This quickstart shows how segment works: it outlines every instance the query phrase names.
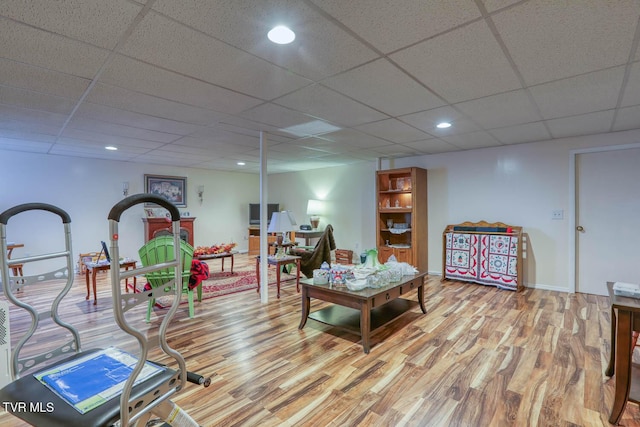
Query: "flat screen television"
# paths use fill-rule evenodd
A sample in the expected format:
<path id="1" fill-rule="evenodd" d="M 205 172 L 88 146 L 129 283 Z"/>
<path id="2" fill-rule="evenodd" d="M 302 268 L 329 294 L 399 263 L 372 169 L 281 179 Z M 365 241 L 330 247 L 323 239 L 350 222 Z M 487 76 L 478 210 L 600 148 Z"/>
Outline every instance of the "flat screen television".
<path id="1" fill-rule="evenodd" d="M 260 225 L 260 203 L 250 203 L 249 206 L 249 225 Z M 271 218 L 273 213 L 279 211 L 279 204 L 269 203 L 267 206 L 267 224 L 269 224 Z"/>

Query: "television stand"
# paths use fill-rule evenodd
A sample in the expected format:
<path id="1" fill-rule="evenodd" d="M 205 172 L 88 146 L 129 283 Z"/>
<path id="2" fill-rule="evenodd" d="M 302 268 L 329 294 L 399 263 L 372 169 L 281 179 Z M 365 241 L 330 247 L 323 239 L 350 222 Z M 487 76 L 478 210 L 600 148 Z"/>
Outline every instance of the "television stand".
<path id="1" fill-rule="evenodd" d="M 252 256 L 260 254 L 260 225 L 252 225 L 248 227 L 248 255 Z M 268 233 L 268 237 L 267 246 L 270 247 L 274 243 L 275 243 L 277 238 L 276 233 Z M 295 232 L 290 232 L 290 239 L 295 242 Z"/>

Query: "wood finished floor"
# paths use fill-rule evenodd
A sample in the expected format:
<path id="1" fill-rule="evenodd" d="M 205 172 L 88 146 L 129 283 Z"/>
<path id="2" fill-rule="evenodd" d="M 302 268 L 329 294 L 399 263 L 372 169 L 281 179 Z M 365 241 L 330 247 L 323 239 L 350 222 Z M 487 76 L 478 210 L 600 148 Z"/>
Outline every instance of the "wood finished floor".
<path id="1" fill-rule="evenodd" d="M 603 375 L 609 358 L 609 298 L 529 289 L 519 294 L 479 285 L 453 282 L 440 283 L 439 276 L 431 276 L 426 284 L 426 316 L 416 307 L 372 337 L 372 353 L 365 355 L 356 337 L 310 320 L 302 331 L 297 329 L 300 319 L 300 296 L 291 282 L 283 285 L 281 299 L 275 299 L 275 286 L 270 287 L 269 304 L 261 304 L 257 292 L 247 291 L 196 303 L 196 318 L 188 319 L 186 307 L 180 309 L 169 333 L 170 344 L 184 353 L 189 369 L 213 377 L 209 389 L 190 384 L 174 399 L 204 426 L 606 426 L 613 397 L 613 381 Z M 84 277 L 77 276 L 73 291 L 64 299 L 64 318 L 79 326 L 84 349 L 113 345 L 132 350 L 132 342 L 116 326 L 112 316 L 108 275 L 100 275 L 97 308 L 85 299 Z M 629 403 L 620 424 L 640 427 L 639 406 Z M 143 320 L 146 307 L 138 307 L 128 314 L 141 329 L 158 327 L 157 313 L 148 327 Z M 24 327 L 25 316 L 12 309 L 12 333 Z M 25 425 L 2 411 L 0 425 L 9 427 Z M 237 269 L 254 261 L 246 256 L 236 256 Z M 38 336 L 38 347 L 52 338 L 51 332 Z M 312 300 L 312 311 L 326 304 Z M 37 291 L 46 300 L 46 291 Z M 416 300 L 414 292 L 406 298 Z"/>

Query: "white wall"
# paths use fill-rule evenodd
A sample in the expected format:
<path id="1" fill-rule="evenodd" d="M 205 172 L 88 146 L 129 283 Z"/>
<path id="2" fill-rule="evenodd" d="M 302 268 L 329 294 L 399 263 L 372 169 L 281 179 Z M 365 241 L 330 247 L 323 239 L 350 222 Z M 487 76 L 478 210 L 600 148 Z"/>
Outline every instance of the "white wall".
<path id="1" fill-rule="evenodd" d="M 74 253 L 100 250 L 100 240 L 109 241 L 107 215 L 114 204 L 122 199 L 122 181 L 130 182 L 129 195 L 144 192 L 144 174 L 187 176 L 187 207 L 179 209 L 196 217 L 194 225 L 194 242 L 195 246 L 234 241 L 238 243 L 240 249 L 247 249 L 248 204 L 259 200 L 259 177 L 253 174 L 213 171 L 140 164 L 116 161 L 85 159 L 6 151 L 2 151 L 1 155 L 0 179 L 3 184 L 0 189 L 0 211 L 22 203 L 37 202 L 50 203 L 66 211 L 70 214 Z M 7 229 L 7 240 L 25 243 L 25 248 L 14 250 L 14 257 L 48 252 L 64 248 L 61 223 L 52 215 L 42 215 L 23 213 L 9 221 Z M 142 204 L 125 211 L 119 223 L 120 238 L 119 249 L 122 256 L 137 257 L 137 251 L 144 241 L 142 219 L 144 215 Z M 198 185 L 205 185 L 204 201 L 200 203 L 196 191 Z M 53 217 L 57 221 L 41 224 L 43 218 Z"/>
<path id="2" fill-rule="evenodd" d="M 325 215 L 321 216 L 319 228 L 323 229 L 328 223 L 334 227 L 334 237 L 338 248 L 354 250 L 354 254 L 359 254 L 362 250 L 375 247 L 375 179 L 376 163 L 363 163 L 350 166 L 311 170 L 302 172 L 269 175 L 269 201 L 281 203 L 281 208 L 293 211 L 298 224 L 309 223 L 309 218 L 306 213 L 308 199 L 324 200 L 327 211 Z"/>
<path id="3" fill-rule="evenodd" d="M 574 267 L 569 258 L 571 200 L 570 187 L 570 161 L 572 150 L 604 146 L 640 143 L 640 131 L 636 130 L 452 153 L 397 159 L 393 163 L 383 162 L 382 168 L 416 166 L 428 169 L 429 231 L 429 272 L 440 274 L 442 261 L 441 232 L 447 224 L 478 220 L 497 221 L 523 226 L 529 242 L 525 272 L 525 285 L 550 289 L 569 290 L 570 273 Z M 52 203 L 68 211 L 73 219 L 74 252 L 99 249 L 98 242 L 108 238 L 107 214 L 111 207 L 122 198 L 122 181 L 129 181 L 131 195 L 143 191 L 143 173 L 187 176 L 189 189 L 187 210 L 198 218 L 195 223 L 196 246 L 235 240 L 243 250 L 247 248 L 248 203 L 259 201 L 259 176 L 255 175 L 51 156 L 4 151 L 0 154 L 3 166 L 0 170 L 0 211 L 20 203 L 38 201 Z M 306 211 L 307 200 L 311 198 L 327 200 L 328 212 L 321 219 L 321 228 L 330 223 L 334 226 L 337 247 L 359 251 L 375 246 L 375 163 L 365 163 L 360 165 L 269 175 L 269 201 L 280 203 L 282 207 L 293 211 L 299 224 L 308 222 Z M 121 254 L 135 254 L 143 241 L 140 211 L 121 219 Z M 48 231 L 32 232 L 27 221 L 25 229 L 16 234 L 9 228 L 8 240 L 22 241 L 28 246 L 23 250 L 37 252 L 38 248 L 48 249 L 51 242 Z M 204 204 L 200 205 L 195 193 L 198 184 L 205 184 Z M 565 220 L 551 220 L 551 211 L 564 209 Z"/>
<path id="4" fill-rule="evenodd" d="M 569 259 L 569 236 L 573 231 L 568 217 L 574 212 L 571 205 L 570 170 L 571 150 L 603 146 L 632 144 L 640 142 L 640 131 L 636 130 L 493 148 L 408 158 L 395 160 L 394 167 L 418 166 L 428 169 L 429 213 L 429 271 L 438 273 L 442 272 L 442 232 L 447 224 L 483 220 L 523 226 L 528 239 L 528 258 L 525 265 L 524 279 L 526 286 L 569 291 L 570 271 L 574 268 Z M 551 212 L 561 208 L 565 213 L 564 220 L 551 220 Z"/>

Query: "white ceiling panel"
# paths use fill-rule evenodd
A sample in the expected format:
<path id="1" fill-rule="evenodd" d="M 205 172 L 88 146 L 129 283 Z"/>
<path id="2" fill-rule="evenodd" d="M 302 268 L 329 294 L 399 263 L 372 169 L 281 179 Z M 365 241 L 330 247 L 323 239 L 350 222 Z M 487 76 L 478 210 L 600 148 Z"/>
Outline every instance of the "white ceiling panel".
<path id="1" fill-rule="evenodd" d="M 0 127 L 1 149 L 20 149 L 64 155 L 208 169 L 237 170 L 237 160 L 246 160 L 245 173 L 260 172 L 260 135 L 266 138 L 269 173 L 320 168 L 362 161 L 473 149 L 640 128 L 640 54 L 638 44 L 640 5 L 637 0 L 552 1 L 544 0 L 421 0 L 263 0 L 159 0 L 149 3 L 133 0 L 4 1 L 0 4 Z M 289 46 L 267 42 L 266 33 L 275 23 L 289 25 L 298 36 Z M 104 151 L 105 144 L 121 147 L 116 154 Z M 448 130 L 435 128 L 443 120 L 453 124 Z"/>
<path id="2" fill-rule="evenodd" d="M 442 140 L 461 149 L 471 149 L 481 147 L 488 147 L 502 145 L 494 137 L 487 132 L 483 131 L 478 131 L 465 134 L 442 137 Z"/>
<path id="3" fill-rule="evenodd" d="M 624 67 L 615 67 L 606 70 L 590 73 L 575 77 L 560 80 L 532 87 L 530 91 L 544 118 L 548 119 L 583 114 L 588 112 L 611 109 L 615 107 L 621 90 L 624 73 Z"/>
<path id="4" fill-rule="evenodd" d="M 0 85 L 0 99 L 2 103 L 28 109 L 39 110 L 60 114 L 65 116 L 72 112 L 75 105 L 74 101 L 69 99 L 40 93 L 12 87 Z"/>
<path id="5" fill-rule="evenodd" d="M 458 110 L 451 107 L 442 107 L 431 110 L 399 117 L 401 121 L 413 126 L 426 132 L 430 135 L 437 137 L 475 131 L 479 129 L 478 125 L 474 123 L 466 117 Z M 437 128 L 436 125 L 442 122 L 448 122 L 452 124 L 451 128 L 441 129 Z"/>
<path id="6" fill-rule="evenodd" d="M 598 112 L 569 117 L 550 120 L 547 121 L 548 126 L 554 138 L 559 138 L 573 136 L 608 132 L 612 125 L 612 121 L 614 112 L 611 109 L 610 111 Z"/>
<path id="7" fill-rule="evenodd" d="M 438 107 L 444 105 L 444 101 L 437 97 L 427 89 L 387 60 L 380 59 L 323 81 L 323 84 L 335 90 L 343 93 L 391 116 L 398 116 Z M 395 85 L 387 85 L 388 81 L 393 81 Z"/>
<path id="8" fill-rule="evenodd" d="M 191 76 L 248 95 L 268 100 L 310 84 L 311 81 L 291 73 L 280 67 L 242 51 L 231 47 L 211 37 L 154 13 L 149 13 L 138 26 L 121 51 L 126 54 L 160 67 Z"/>
<path id="9" fill-rule="evenodd" d="M 32 139 L 20 139 L 14 138 L 0 137 L 0 149 L 14 151 L 20 151 L 38 153 L 47 153 L 53 144 Z"/>
<path id="10" fill-rule="evenodd" d="M 76 129 L 95 132 L 118 137 L 138 139 L 167 143 L 174 141 L 181 136 L 172 134 L 150 130 L 112 123 L 99 121 L 76 115 L 69 123 L 67 129 Z"/>
<path id="11" fill-rule="evenodd" d="M 494 36 L 484 21 L 478 21 L 451 32 L 439 36 L 391 55 L 391 59 L 397 63 L 409 73 L 417 78 L 437 94 L 443 97 L 450 103 L 454 103 L 521 88 L 520 83 Z"/>
<path id="12" fill-rule="evenodd" d="M 70 99 L 78 100 L 87 88 L 90 82 L 90 80 L 22 63 L 4 59 L 0 59 L 0 84 L 41 93 L 58 96 Z"/>
<path id="13" fill-rule="evenodd" d="M 120 55 L 116 57 L 109 64 L 102 75 L 101 80 L 104 83 L 174 101 L 207 109 L 235 114 L 259 104 L 261 100 L 235 92 L 201 81 L 158 68 Z"/>
<path id="14" fill-rule="evenodd" d="M 454 146 L 440 139 L 430 139 L 428 140 L 411 142 L 403 144 L 418 151 L 419 153 L 426 154 L 434 154 L 454 151 L 458 151 L 460 148 Z"/>
<path id="15" fill-rule="evenodd" d="M 162 0 L 153 5 L 154 9 L 158 11 L 242 50 L 253 54 L 310 79 L 319 80 L 338 73 L 373 59 L 378 55 L 332 22 L 298 0 L 271 0 L 259 2 L 252 0 L 229 0 L 193 3 L 188 7 L 171 0 Z M 284 22 L 296 29 L 296 40 L 290 45 L 275 45 L 267 40 L 266 35 L 271 28 Z"/>
<path id="16" fill-rule="evenodd" d="M 543 141 L 551 138 L 550 134 L 543 122 L 534 122 L 507 127 L 493 129 L 489 131 L 497 140 L 503 144 L 513 144 L 538 141 Z"/>
<path id="17" fill-rule="evenodd" d="M 324 119 L 337 124 L 348 126 L 353 126 L 386 118 L 387 116 L 364 105 L 350 99 L 336 92 L 318 85 L 313 85 L 302 89 L 274 101 L 278 104 L 310 114 L 319 118 Z"/>
<path id="18" fill-rule="evenodd" d="M 636 62 L 631 64 L 629 70 L 629 75 L 624 94 L 621 106 L 625 107 L 635 105 L 640 105 L 640 62 Z"/>
<path id="19" fill-rule="evenodd" d="M 640 123 L 640 106 L 636 106 L 618 109 L 615 119 L 615 122 L 613 128 L 614 131 L 618 131 L 635 129 L 638 127 L 638 123 Z"/>
<path id="20" fill-rule="evenodd" d="M 562 1 L 532 0 L 494 15 L 493 19 L 503 41 L 528 86 L 623 64 L 628 61 L 635 30 L 640 14 L 640 8 L 636 0 L 605 1 Z"/>
<path id="21" fill-rule="evenodd" d="M 114 49 L 118 40 L 141 10 L 143 6 L 124 0 L 110 0 L 106 2 L 102 0 L 67 0 L 63 2 L 46 0 L 29 0 L 29 7 L 25 7 L 25 2 L 21 0 L 3 0 L 0 4 L 0 15 L 58 34 L 89 43 L 107 49 Z"/>
<path id="22" fill-rule="evenodd" d="M 0 19 L 0 56 L 4 58 L 81 77 L 93 78 L 106 59 L 108 52 L 79 41 L 73 40 L 30 27 L 7 19 Z"/>
<path id="23" fill-rule="evenodd" d="M 77 116 L 91 119 L 100 120 L 121 125 L 178 135 L 186 135 L 199 130 L 202 126 L 152 116 L 127 110 L 115 108 L 107 106 L 85 102 L 79 108 L 77 112 Z"/>
<path id="24" fill-rule="evenodd" d="M 468 117 L 473 117 L 473 120 L 483 128 L 490 129 L 500 126 L 510 126 L 529 122 L 541 119 L 534 105 L 524 90 L 517 90 L 461 103 L 454 105 Z"/>
<path id="25" fill-rule="evenodd" d="M 406 0 L 401 3 L 385 0 L 350 0 L 346 2 L 342 0 L 310 0 L 384 53 L 388 53 L 441 33 L 469 21 L 480 18 L 480 12 L 472 0 L 436 0 L 426 3 L 421 0 Z"/>
<path id="26" fill-rule="evenodd" d="M 187 105 L 137 92 L 102 84 L 97 84 L 93 89 L 87 98 L 87 101 L 120 109 L 181 122 L 199 125 L 207 125 L 216 122 L 223 115 L 213 111 Z"/>
<path id="27" fill-rule="evenodd" d="M 361 125 L 354 128 L 356 129 L 373 136 L 397 143 L 401 143 L 428 139 L 432 137 L 432 136 L 412 126 L 410 126 L 396 119 L 388 119 Z"/>

